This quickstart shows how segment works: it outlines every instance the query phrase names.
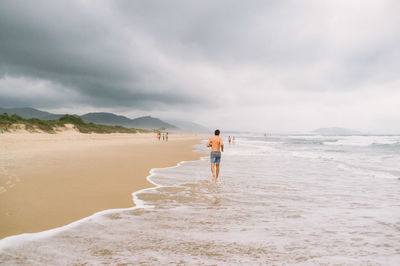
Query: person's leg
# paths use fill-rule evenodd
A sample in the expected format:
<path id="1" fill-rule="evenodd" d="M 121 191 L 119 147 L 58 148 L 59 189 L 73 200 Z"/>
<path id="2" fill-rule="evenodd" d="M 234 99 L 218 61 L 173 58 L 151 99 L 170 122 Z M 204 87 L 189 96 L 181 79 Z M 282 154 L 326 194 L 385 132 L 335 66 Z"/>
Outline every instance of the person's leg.
<path id="1" fill-rule="evenodd" d="M 216 179 L 218 179 L 220 167 L 220 166 L 219 162 L 217 165 L 216 163 Z"/>
<path id="2" fill-rule="evenodd" d="M 215 181 L 215 172 L 214 168 L 215 164 L 213 162 L 211 165 L 212 179 L 212 181 Z"/>

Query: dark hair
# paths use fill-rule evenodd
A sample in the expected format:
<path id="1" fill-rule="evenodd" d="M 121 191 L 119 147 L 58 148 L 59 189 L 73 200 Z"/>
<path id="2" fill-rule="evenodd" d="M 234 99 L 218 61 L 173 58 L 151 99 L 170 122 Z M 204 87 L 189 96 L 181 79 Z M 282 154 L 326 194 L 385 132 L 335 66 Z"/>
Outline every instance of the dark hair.
<path id="1" fill-rule="evenodd" d="M 216 129 L 218 130 L 215 130 L 215 135 L 217 135 L 217 137 L 220 133 L 220 130 Z"/>

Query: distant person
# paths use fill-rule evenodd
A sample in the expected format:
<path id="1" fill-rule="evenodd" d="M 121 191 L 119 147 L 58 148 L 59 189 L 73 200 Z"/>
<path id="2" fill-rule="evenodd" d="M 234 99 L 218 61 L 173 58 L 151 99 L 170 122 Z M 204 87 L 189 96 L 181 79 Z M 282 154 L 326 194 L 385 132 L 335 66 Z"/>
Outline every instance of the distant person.
<path id="1" fill-rule="evenodd" d="M 163 133 L 162 135 L 162 139 L 164 142 L 165 138 L 165 133 Z"/>
<path id="2" fill-rule="evenodd" d="M 168 141 L 168 132 L 166 132 L 166 136 L 164 137 L 166 137 L 166 141 Z"/>
<path id="3" fill-rule="evenodd" d="M 159 141 L 161 137 L 161 132 L 159 131 L 157 131 L 157 137 Z"/>
<path id="4" fill-rule="evenodd" d="M 231 138 L 232 137 L 228 136 L 228 141 L 230 145 L 231 143 Z"/>
<path id="5" fill-rule="evenodd" d="M 235 141 L 235 136 L 233 136 L 232 139 L 232 143 L 236 142 Z"/>
<path id="6" fill-rule="evenodd" d="M 215 130 L 215 136 L 209 139 L 209 140 L 206 146 L 211 148 L 210 160 L 211 162 L 212 182 L 214 182 L 218 179 L 220 167 L 221 154 L 221 150 L 222 152 L 224 151 L 224 147 L 222 139 L 219 137 L 220 133 L 219 129 Z M 215 170 L 216 167 L 216 172 Z"/>

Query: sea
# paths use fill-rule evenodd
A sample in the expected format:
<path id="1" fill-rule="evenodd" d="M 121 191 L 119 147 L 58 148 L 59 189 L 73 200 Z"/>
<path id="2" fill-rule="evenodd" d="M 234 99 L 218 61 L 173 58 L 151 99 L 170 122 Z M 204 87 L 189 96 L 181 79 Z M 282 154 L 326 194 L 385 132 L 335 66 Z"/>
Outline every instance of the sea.
<path id="1" fill-rule="evenodd" d="M 225 137 L 225 150 L 222 155 L 220 178 L 212 184 L 209 157 L 196 161 L 182 162 L 172 168 L 152 169 L 147 179 L 156 186 L 132 193 L 132 199 L 136 206 L 131 208 L 106 210 L 66 226 L 39 233 L 14 236 L 0 240 L 0 264 L 5 265 L 218 265 L 400 265 L 400 136 L 339 136 L 287 135 L 265 136 L 253 133 L 237 134 L 234 143 L 228 144 Z M 204 142 L 192 148 L 200 152 L 207 151 Z"/>

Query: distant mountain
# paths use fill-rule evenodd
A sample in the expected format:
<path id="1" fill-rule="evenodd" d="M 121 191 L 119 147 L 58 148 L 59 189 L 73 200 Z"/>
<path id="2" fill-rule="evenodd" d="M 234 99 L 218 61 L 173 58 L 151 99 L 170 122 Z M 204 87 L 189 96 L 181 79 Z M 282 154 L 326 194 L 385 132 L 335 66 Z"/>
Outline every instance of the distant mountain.
<path id="1" fill-rule="evenodd" d="M 22 117 L 27 119 L 32 118 L 37 118 L 43 120 L 55 120 L 59 119 L 62 115 L 57 114 L 53 114 L 45 111 L 41 111 L 33 108 L 28 107 L 24 108 L 1 108 L 0 106 L 0 112 L 1 114 L 6 113 L 10 114 L 8 115 L 16 114 Z"/>
<path id="2" fill-rule="evenodd" d="M 90 122 L 98 124 L 111 125 L 131 126 L 130 125 L 132 121 L 132 120 L 124 116 L 116 115 L 112 113 L 100 112 L 98 112 L 94 113 L 88 113 L 81 116 L 82 119 L 86 122 Z"/>
<path id="3" fill-rule="evenodd" d="M 192 122 L 180 120 L 166 120 L 166 122 L 170 123 L 177 126 L 178 127 L 183 131 L 187 132 L 204 133 L 208 133 L 212 130 L 202 125 Z"/>
<path id="4" fill-rule="evenodd" d="M 178 130 L 179 128 L 173 125 L 156 118 L 150 116 L 146 116 L 133 119 L 124 116 L 118 115 L 112 113 L 100 112 L 93 113 L 89 113 L 79 116 L 86 122 L 91 122 L 96 124 L 111 125 L 118 125 L 126 127 L 141 129 L 160 129 L 164 128 L 170 130 Z M 49 112 L 42 111 L 32 108 L 0 108 L 0 113 L 8 113 L 9 115 L 16 114 L 22 117 L 27 119 L 32 118 L 38 118 L 44 120 L 55 120 L 59 119 L 63 115 L 49 113 Z"/>
<path id="5" fill-rule="evenodd" d="M 312 131 L 313 134 L 315 134 L 329 136 L 336 135 L 343 136 L 358 135 L 362 135 L 362 132 L 354 130 L 343 128 L 331 127 L 333 128 L 322 128 Z"/>
<path id="6" fill-rule="evenodd" d="M 179 129 L 175 126 L 161 120 L 157 118 L 154 118 L 150 116 L 146 116 L 133 119 L 124 116 L 118 115 L 111 113 L 99 112 L 94 113 L 90 113 L 82 115 L 81 118 L 86 122 L 91 122 L 99 124 L 112 125 L 119 125 L 127 127 L 145 129 L 159 129 L 163 128 L 173 130 Z"/>
<path id="7" fill-rule="evenodd" d="M 172 130 L 176 130 L 180 128 L 165 122 L 157 118 L 154 118 L 150 116 L 143 116 L 145 117 L 141 117 L 134 119 L 130 120 L 132 121 L 131 123 L 135 128 L 150 129 L 158 129 L 163 128 Z"/>

